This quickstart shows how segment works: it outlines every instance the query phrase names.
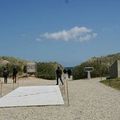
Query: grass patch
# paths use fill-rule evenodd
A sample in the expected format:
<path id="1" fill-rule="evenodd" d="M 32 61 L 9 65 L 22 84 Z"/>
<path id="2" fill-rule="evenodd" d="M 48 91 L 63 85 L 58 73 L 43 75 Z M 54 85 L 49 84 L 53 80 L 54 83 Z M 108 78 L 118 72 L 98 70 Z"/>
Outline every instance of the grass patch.
<path id="1" fill-rule="evenodd" d="M 115 78 L 117 79 L 109 79 L 101 81 L 100 82 L 106 85 L 114 88 L 118 90 L 120 90 L 120 78 Z"/>

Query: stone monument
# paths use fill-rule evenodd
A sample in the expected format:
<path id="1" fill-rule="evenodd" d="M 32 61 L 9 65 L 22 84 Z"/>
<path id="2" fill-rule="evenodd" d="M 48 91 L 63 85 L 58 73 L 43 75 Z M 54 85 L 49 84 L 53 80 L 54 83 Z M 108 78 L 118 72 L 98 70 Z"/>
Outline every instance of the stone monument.
<path id="1" fill-rule="evenodd" d="M 95 69 L 92 67 L 86 67 L 85 66 L 84 71 L 87 72 L 87 78 L 90 79 L 91 79 L 91 72 Z"/>

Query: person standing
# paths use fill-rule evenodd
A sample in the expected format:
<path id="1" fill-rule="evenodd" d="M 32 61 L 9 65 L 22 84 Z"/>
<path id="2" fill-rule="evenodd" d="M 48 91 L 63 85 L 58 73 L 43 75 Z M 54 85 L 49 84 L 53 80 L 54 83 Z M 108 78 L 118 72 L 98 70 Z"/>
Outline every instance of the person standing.
<path id="1" fill-rule="evenodd" d="M 64 79 L 65 79 L 69 78 L 67 76 L 67 70 L 65 68 L 63 71 L 64 75 Z"/>
<path id="2" fill-rule="evenodd" d="M 59 78 L 62 84 L 63 86 L 64 84 L 62 80 L 62 71 L 59 66 L 56 71 L 57 82 L 56 85 L 60 84 L 59 83 Z"/>
<path id="3" fill-rule="evenodd" d="M 14 66 L 13 69 L 13 83 L 16 83 L 16 79 L 18 71 L 17 70 L 16 66 Z"/>
<path id="4" fill-rule="evenodd" d="M 68 69 L 67 73 L 68 71 L 68 77 L 70 80 L 72 73 L 71 69 Z"/>
<path id="5" fill-rule="evenodd" d="M 3 71 L 4 83 L 7 84 L 7 80 L 9 72 L 8 71 L 6 67 L 3 69 Z"/>

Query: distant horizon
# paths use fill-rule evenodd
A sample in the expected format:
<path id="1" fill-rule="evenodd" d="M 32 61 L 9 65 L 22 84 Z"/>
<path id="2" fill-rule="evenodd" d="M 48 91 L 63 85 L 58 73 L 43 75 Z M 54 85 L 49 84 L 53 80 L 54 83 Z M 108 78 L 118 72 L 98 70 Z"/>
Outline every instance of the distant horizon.
<path id="1" fill-rule="evenodd" d="M 53 1 L 47 0 L 19 0 L 21 1 L 15 0 L 0 0 L 0 13 L 1 17 L 0 22 L 0 55 L 9 56 L 13 56 L 34 61 L 40 60 L 41 61 L 55 61 L 65 66 L 74 66 L 79 64 L 95 56 L 103 56 L 109 54 L 118 53 L 120 50 L 120 17 L 119 13 L 120 9 L 120 1 L 116 0 L 117 1 L 109 0 L 91 0 L 93 1 L 87 0 L 51 0 Z"/>
<path id="2" fill-rule="evenodd" d="M 109 55 L 119 54 L 120 52 L 115 52 L 117 53 L 111 53 L 99 56 L 92 56 L 89 58 L 85 60 L 80 62 L 77 64 L 77 63 L 74 65 L 66 65 L 63 63 L 61 63 L 57 61 L 52 60 L 54 61 L 51 61 L 47 60 L 49 61 L 39 60 L 41 59 L 37 60 L 33 59 L 34 60 L 31 59 L 23 58 L 15 56 L 10 56 L 0 55 L 0 57 L 12 57 L 17 58 L 23 60 L 35 62 L 56 62 L 64 66 L 65 67 L 73 67 L 79 65 L 84 62 L 94 57 L 100 58 L 101 57 L 105 57 Z"/>

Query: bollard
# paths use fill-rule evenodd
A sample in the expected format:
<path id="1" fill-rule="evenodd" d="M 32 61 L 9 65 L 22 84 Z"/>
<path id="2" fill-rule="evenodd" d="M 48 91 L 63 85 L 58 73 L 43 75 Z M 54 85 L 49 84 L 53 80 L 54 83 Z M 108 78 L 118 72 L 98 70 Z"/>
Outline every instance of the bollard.
<path id="1" fill-rule="evenodd" d="M 14 81 L 13 83 L 13 91 L 14 89 Z"/>
<path id="2" fill-rule="evenodd" d="M 69 98 L 68 85 L 68 79 L 65 79 L 65 90 L 66 94 L 67 104 L 69 107 Z"/>
<path id="3" fill-rule="evenodd" d="M 2 81 L 0 81 L 1 85 L 0 86 L 1 86 L 0 93 L 1 98 L 2 96 Z"/>

